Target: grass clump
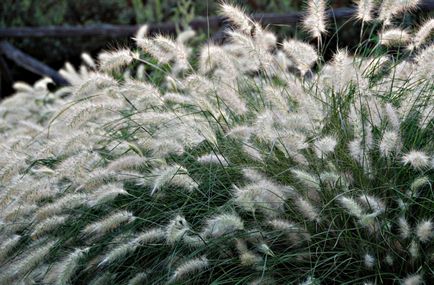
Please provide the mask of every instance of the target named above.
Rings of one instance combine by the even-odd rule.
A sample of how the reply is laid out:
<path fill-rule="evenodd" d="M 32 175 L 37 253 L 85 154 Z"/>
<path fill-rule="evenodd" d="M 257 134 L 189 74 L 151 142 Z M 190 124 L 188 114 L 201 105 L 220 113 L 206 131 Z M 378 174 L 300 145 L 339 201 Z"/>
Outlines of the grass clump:
<path fill-rule="evenodd" d="M 248 18 L 237 8 L 224 5 L 222 10 L 234 25 L 227 43 L 221 46 L 206 44 L 195 54 L 183 40 L 174 40 L 162 36 L 137 38 L 137 43 L 147 55 L 125 49 L 103 54 L 98 66 L 86 55 L 87 66 L 77 71 L 70 65 L 62 72 L 73 84 L 54 93 L 47 91 L 45 78 L 32 86 L 16 83 L 17 93 L 0 104 L 2 143 L 0 201 L 0 283 L 69 284 L 368 284 L 421 284 L 433 279 L 434 252 L 433 233 L 434 211 L 433 77 L 434 47 L 427 39 L 403 46 L 401 41 L 389 40 L 385 48 L 380 42 L 371 55 L 350 54 L 347 50 L 338 50 L 331 62 L 324 62 L 318 49 L 295 39 L 284 40 L 281 46 L 273 34 Z M 388 28 L 396 17 L 394 10 L 383 19 Z M 312 35 L 321 47 L 322 26 Z M 407 30 L 408 44 L 414 40 L 411 32 Z M 142 64 L 154 70 L 145 74 Z M 359 18 L 371 20 L 364 11 Z"/>

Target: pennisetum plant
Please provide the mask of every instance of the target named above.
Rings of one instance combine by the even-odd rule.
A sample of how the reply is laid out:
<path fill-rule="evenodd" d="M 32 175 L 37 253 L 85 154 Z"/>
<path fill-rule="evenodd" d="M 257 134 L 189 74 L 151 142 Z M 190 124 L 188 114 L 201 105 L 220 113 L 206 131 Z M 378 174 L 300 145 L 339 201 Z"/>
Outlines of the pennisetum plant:
<path fill-rule="evenodd" d="M 15 84 L 16 94 L 2 101 L 0 107 L 0 284 L 396 284 L 429 284 L 434 278 L 434 132 L 434 46 L 431 42 L 433 19 L 418 27 L 403 29 L 394 25 L 403 14 L 416 7 L 418 1 L 400 1 L 386 0 L 377 7 L 376 1 L 357 1 L 356 18 L 368 26 L 373 22 L 382 26 L 377 45 L 368 53 L 360 46 L 354 54 L 348 49 L 337 50 L 330 61 L 324 62 L 321 49 L 295 38 L 285 39 L 279 43 L 273 33 L 252 20 L 238 7 L 222 4 L 221 11 L 232 25 L 224 45 L 208 44 L 192 49 L 187 43 L 195 34 L 189 29 L 174 39 L 160 35 L 148 37 L 144 25 L 135 36 L 136 50 L 125 48 L 100 54 L 97 61 L 83 53 L 83 65 L 78 70 L 68 63 L 61 72 L 72 84 L 53 92 L 46 89 L 50 79 L 42 79 L 32 86 L 19 82 Z M 326 31 L 326 1 L 309 0 L 304 26 L 311 37 L 320 40 Z"/>

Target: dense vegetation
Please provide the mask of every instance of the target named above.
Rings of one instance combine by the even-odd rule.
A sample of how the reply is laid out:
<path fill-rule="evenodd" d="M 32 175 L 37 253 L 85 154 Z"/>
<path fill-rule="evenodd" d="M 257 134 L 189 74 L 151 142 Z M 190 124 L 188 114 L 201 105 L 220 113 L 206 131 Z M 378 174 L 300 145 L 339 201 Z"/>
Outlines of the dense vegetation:
<path fill-rule="evenodd" d="M 373 47 L 362 41 L 353 55 L 345 49 L 337 50 L 329 62 L 321 54 L 328 25 L 324 20 L 325 3 L 321 0 L 311 0 L 302 26 L 317 44 L 313 46 L 294 38 L 278 43 L 273 33 L 250 20 L 239 8 L 224 4 L 220 10 L 232 23 L 225 45 L 204 44 L 200 49 L 191 49 L 187 43 L 196 36 L 191 30 L 185 30 L 174 40 L 163 36 L 147 37 L 145 28 L 134 38 L 139 50 L 122 49 L 101 53 L 96 63 L 88 54 L 83 54 L 83 65 L 77 70 L 69 64 L 61 72 L 73 85 L 54 92 L 47 90 L 48 79 L 42 79 L 33 86 L 17 82 L 15 95 L 0 104 L 0 129 L 2 154 L 0 161 L 0 284 L 11 284 L 425 284 L 434 279 L 434 192 L 432 186 L 434 175 L 434 45 L 430 42 L 434 21 L 429 19 L 423 26 L 405 30 L 399 28 L 400 19 L 418 2 L 387 0 L 376 8 L 372 1 L 360 1 L 356 21 L 362 21 L 367 30 L 371 21 L 380 26 L 377 45 Z"/>

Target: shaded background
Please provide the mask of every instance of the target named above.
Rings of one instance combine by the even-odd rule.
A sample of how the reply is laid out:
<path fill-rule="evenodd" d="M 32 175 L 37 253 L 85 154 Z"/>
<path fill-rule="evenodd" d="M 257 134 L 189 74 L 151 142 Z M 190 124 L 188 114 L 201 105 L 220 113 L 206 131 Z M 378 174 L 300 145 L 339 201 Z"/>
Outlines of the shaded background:
<path fill-rule="evenodd" d="M 113 24 L 132 25 L 148 23 L 175 22 L 179 24 L 180 29 L 194 18 L 218 15 L 218 1 L 206 0 L 84 0 L 1 0 L 0 7 L 0 27 L 18 27 L 25 26 L 30 27 L 56 25 L 83 25 L 103 23 Z M 62 67 L 66 60 L 77 66 L 80 62 L 80 54 L 85 51 L 95 55 L 101 50 L 131 44 L 129 37 L 114 38 L 96 37 L 48 38 L 28 38 L 8 39 L 12 44 L 26 53 L 45 63 L 56 70 Z M 250 13 L 281 13 L 293 11 L 299 11 L 303 9 L 304 1 L 298 0 L 249 0 L 244 1 L 228 1 L 239 4 Z M 329 34 L 333 35 L 329 41 L 330 53 L 336 50 L 338 44 L 332 39 L 339 37 L 339 44 L 343 46 L 354 45 L 358 42 L 358 30 L 353 27 L 358 24 L 352 21 L 339 30 L 339 34 L 332 30 Z M 13 81 L 22 80 L 31 83 L 41 77 L 17 66 L 13 63 L 5 59 Z M 299 27 L 287 27 L 280 26 L 272 28 L 282 37 L 297 36 L 304 36 Z M 0 98 L 13 92 L 10 82 L 5 82 L 4 75 L 2 77 Z M 338 0 L 336 1 L 329 1 L 332 7 L 351 6 L 351 0 Z M 208 34 L 201 37 L 206 40 Z M 209 31 L 210 36 L 216 31 Z"/>

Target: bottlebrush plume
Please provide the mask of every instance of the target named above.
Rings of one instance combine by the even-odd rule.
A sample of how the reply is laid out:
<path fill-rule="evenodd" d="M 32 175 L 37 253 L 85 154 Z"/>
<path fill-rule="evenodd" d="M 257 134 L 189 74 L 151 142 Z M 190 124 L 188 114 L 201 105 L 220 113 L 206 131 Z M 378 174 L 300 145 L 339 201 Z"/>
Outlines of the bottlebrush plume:
<path fill-rule="evenodd" d="M 434 19 L 429 19 L 431 20 L 426 21 L 419 29 L 412 39 L 412 43 L 408 47 L 412 50 L 420 47 L 429 40 L 431 35 L 432 35 L 434 28 Z"/>
<path fill-rule="evenodd" d="M 180 165 L 174 164 L 166 167 L 154 169 L 154 170 L 151 176 L 151 183 L 152 189 L 150 194 L 152 195 L 156 193 L 161 187 L 167 184 L 177 185 L 186 189 L 190 191 L 194 189 L 198 186 L 196 182 L 191 179 L 188 175 L 186 169 Z"/>
<path fill-rule="evenodd" d="M 413 150 L 403 155 L 402 159 L 402 163 L 411 165 L 413 168 L 417 169 L 421 169 L 425 168 L 429 166 L 429 157 L 424 152 L 415 150 Z"/>
<path fill-rule="evenodd" d="M 29 252 L 26 252 L 26 255 L 24 256 L 14 264 L 12 271 L 12 276 L 16 276 L 18 277 L 23 274 L 27 274 L 42 262 L 43 262 L 57 242 L 58 241 L 47 241 L 42 244 L 35 245 L 34 249 Z"/>
<path fill-rule="evenodd" d="M 142 25 L 137 31 L 135 35 L 136 40 L 137 39 L 141 39 L 145 38 L 146 34 L 147 35 L 149 28 L 149 26 L 147 25 Z"/>
<path fill-rule="evenodd" d="M 98 57 L 99 61 L 99 66 L 101 70 L 106 71 L 116 71 L 132 62 L 133 58 L 132 53 L 129 49 L 123 49 L 118 51 L 101 53 Z"/>
<path fill-rule="evenodd" d="M 409 253 L 413 260 L 418 259 L 420 256 L 420 247 L 419 242 L 413 239 L 410 244 L 408 250 Z"/>
<path fill-rule="evenodd" d="M 326 4 L 324 0 L 310 0 L 307 4 L 307 14 L 303 20 L 303 25 L 313 38 L 320 38 L 322 34 L 326 32 L 326 15 L 325 11 L 326 7 Z"/>
<path fill-rule="evenodd" d="M 420 285 L 424 284 L 424 281 L 421 275 L 419 274 L 414 274 L 416 275 L 411 275 L 403 279 L 402 284 L 405 285 Z"/>
<path fill-rule="evenodd" d="M 292 39 L 283 42 L 283 50 L 288 56 L 295 64 L 300 71 L 302 76 L 308 71 L 309 71 L 314 64 L 318 59 L 318 55 L 314 48 L 310 45 L 300 41 Z"/>
<path fill-rule="evenodd" d="M 391 155 L 391 153 L 399 151 L 401 146 L 401 141 L 399 136 L 397 132 L 395 131 L 386 131 L 381 139 L 379 147 L 381 155 L 385 157 L 387 157 Z"/>
<path fill-rule="evenodd" d="M 61 226 L 67 221 L 68 217 L 69 216 L 53 216 L 39 223 L 35 226 L 33 231 L 31 234 L 32 239 L 36 239 L 41 237 L 43 235 Z"/>
<path fill-rule="evenodd" d="M 183 237 L 190 228 L 186 220 L 183 216 L 179 215 L 176 215 L 170 222 L 167 226 L 165 231 L 166 233 L 166 240 L 169 244 L 173 244 L 183 238 Z"/>
<path fill-rule="evenodd" d="M 223 3 L 220 8 L 221 8 L 221 13 L 226 17 L 242 32 L 250 35 L 252 27 L 251 20 L 246 15 L 239 7 L 230 5 L 229 4 Z"/>
<path fill-rule="evenodd" d="M 390 25 L 393 17 L 404 12 L 409 11 L 415 8 L 416 8 L 420 1 L 421 0 L 398 0 L 400 1 L 392 0 L 383 0 L 380 6 L 378 20 L 383 21 L 385 25 Z"/>
<path fill-rule="evenodd" d="M 197 161 L 202 164 L 215 164 L 224 166 L 228 166 L 228 162 L 222 155 L 218 154 L 211 153 L 207 155 L 204 155 L 198 158 Z"/>
<path fill-rule="evenodd" d="M 66 210 L 75 208 L 81 206 L 85 201 L 88 195 L 81 193 L 76 194 L 68 194 L 52 203 L 48 204 L 37 211 L 35 215 L 35 218 L 40 221 L 45 219 L 53 215 L 61 213 Z"/>
<path fill-rule="evenodd" d="M 209 265 L 209 262 L 205 255 L 201 257 L 192 259 L 191 259 L 179 265 L 175 270 L 172 276 L 168 282 L 170 283 L 184 279 L 189 275 L 193 274 L 197 274 L 201 272 L 206 269 Z"/>
<path fill-rule="evenodd" d="M 314 142 L 314 150 L 318 158 L 322 158 L 328 154 L 333 152 L 337 144 L 337 141 L 335 137 L 331 136 L 326 136 L 322 138 L 321 138 Z"/>
<path fill-rule="evenodd" d="M 98 267 L 101 267 L 109 265 L 121 260 L 126 256 L 131 253 L 135 251 L 139 245 L 138 243 L 135 243 L 132 241 L 124 243 L 123 243 L 109 251 L 103 258 L 101 262 L 98 265 Z"/>
<path fill-rule="evenodd" d="M 109 163 L 110 164 L 106 167 L 109 169 L 113 171 L 117 171 L 130 169 L 136 169 L 145 164 L 148 162 L 148 159 L 144 157 L 141 157 L 137 155 L 125 155 Z"/>
<path fill-rule="evenodd" d="M 399 131 L 401 122 L 398 114 L 396 109 L 390 103 L 386 103 L 385 105 L 385 109 L 388 120 L 394 130 Z"/>
<path fill-rule="evenodd" d="M 421 188 L 427 185 L 430 185 L 431 182 L 429 178 L 430 177 L 424 176 L 416 178 L 412 183 L 411 182 L 410 188 L 413 193 L 415 193 Z"/>
<path fill-rule="evenodd" d="M 129 193 L 128 192 L 124 190 L 120 184 L 115 184 L 111 183 L 102 186 L 94 191 L 91 195 L 88 196 L 88 199 L 87 203 L 90 207 L 94 207 L 109 202 L 113 200 L 120 195 L 126 195 Z"/>
<path fill-rule="evenodd" d="M 350 214 L 356 217 L 361 218 L 363 213 L 363 209 L 360 206 L 354 199 L 347 197 L 339 197 L 338 200 L 344 208 L 346 208 Z"/>
<path fill-rule="evenodd" d="M 86 53 L 82 53 L 81 56 L 81 58 L 86 64 L 87 65 L 91 68 L 95 68 L 96 66 L 96 64 L 94 60 L 90 55 L 91 54 Z"/>
<path fill-rule="evenodd" d="M 187 43 L 190 39 L 194 38 L 195 35 L 196 37 L 196 33 L 195 31 L 191 29 L 186 29 L 188 30 L 183 31 L 179 34 L 178 35 L 176 39 L 177 42 L 183 44 Z"/>
<path fill-rule="evenodd" d="M 373 9 L 375 6 L 375 4 L 373 0 L 357 0 L 356 2 L 355 0 L 357 7 L 356 18 L 364 22 L 368 22 L 372 20 L 373 19 L 372 15 Z"/>
<path fill-rule="evenodd" d="M 245 186 L 240 188 L 234 185 L 233 184 L 234 194 L 234 198 L 235 202 L 239 205 L 245 210 L 251 212 L 256 212 L 256 210 L 263 212 L 268 215 L 273 216 L 281 211 L 285 201 L 285 197 L 289 194 L 288 189 L 287 189 L 268 180 L 264 179 L 264 180 L 257 181 L 253 184 L 249 184 Z"/>
<path fill-rule="evenodd" d="M 89 250 L 89 248 L 77 248 L 72 252 L 63 260 L 54 267 L 53 271 L 50 275 L 53 282 L 53 284 L 60 285 L 68 285 L 76 272 L 80 264 L 81 260 Z"/>
<path fill-rule="evenodd" d="M 245 228 L 243 222 L 238 215 L 232 214 L 222 214 L 214 217 L 207 221 L 205 227 L 203 231 L 203 236 L 219 237 L 226 234 L 235 232 L 237 230 L 241 230 Z"/>
<path fill-rule="evenodd" d="M 137 46 L 141 48 L 145 52 L 149 54 L 154 58 L 160 63 L 162 64 L 169 63 L 173 58 L 173 54 L 168 51 L 157 45 L 154 39 L 148 38 L 144 37 L 146 38 L 134 38 L 135 41 Z"/>
<path fill-rule="evenodd" d="M 137 43 L 145 48 L 144 54 L 133 54 L 131 63 L 118 68 L 126 73 L 100 70 L 85 57 L 81 69 L 67 63 L 61 72 L 71 85 L 53 90 L 45 79 L 34 84 L 18 86 L 16 94 L 0 101 L 0 284 L 160 284 L 170 282 L 177 284 L 304 284 L 403 283 L 416 274 L 426 280 L 415 280 L 427 285 L 432 278 L 433 249 L 432 178 L 434 158 L 431 129 L 434 117 L 432 92 L 434 53 L 429 30 L 409 41 L 410 45 L 420 42 L 415 51 L 392 47 L 388 50 L 369 41 L 353 39 L 354 46 L 342 49 L 330 60 L 327 46 L 344 44 L 335 37 L 324 43 L 318 37 L 318 50 L 293 39 L 277 45 L 278 38 L 238 10 L 227 8 L 232 28 L 223 43 L 198 45 L 204 38 L 200 35 L 188 46 L 192 31 L 187 30 L 175 38 L 138 36 Z M 383 0 L 392 4 L 389 20 L 399 27 L 412 28 L 415 17 L 407 17 L 403 23 L 394 9 L 412 0 Z M 378 12 L 369 7 L 374 1 L 364 0 L 354 12 L 364 26 Z M 369 39 L 378 39 L 378 34 L 391 28 L 384 23 L 369 25 Z"/>
<path fill-rule="evenodd" d="M 381 34 L 380 35 L 380 43 L 385 46 L 389 47 L 396 46 L 402 46 L 406 44 L 411 40 L 410 36 L 406 31 L 398 29 L 392 29 L 385 31 Z"/>
<path fill-rule="evenodd" d="M 374 267 L 376 259 L 375 258 L 375 257 L 368 253 L 364 255 L 364 263 L 366 267 L 366 268 L 371 269 Z"/>
<path fill-rule="evenodd" d="M 179 43 L 176 42 L 169 38 L 162 35 L 157 35 L 154 39 L 154 43 L 162 50 L 171 55 L 171 59 L 175 59 L 176 62 L 180 64 L 184 67 L 187 68 L 189 64 L 188 61 L 188 52 L 183 44 Z"/>
<path fill-rule="evenodd" d="M 309 201 L 305 199 L 300 197 L 295 200 L 295 205 L 296 203 L 297 207 L 302 214 L 306 219 L 310 221 L 314 221 L 318 223 L 320 222 L 320 216 L 318 211 Z"/>
<path fill-rule="evenodd" d="M 82 231 L 83 235 L 89 237 L 97 237 L 115 229 L 123 223 L 130 221 L 134 219 L 134 215 L 127 211 L 120 211 L 105 217 L 101 220 L 90 224 L 85 227 Z"/>
<path fill-rule="evenodd" d="M 145 272 L 140 272 L 142 273 L 137 273 L 134 277 L 129 280 L 127 285 L 137 285 L 146 284 L 144 283 L 148 277 L 149 274 Z"/>
<path fill-rule="evenodd" d="M 6 258 L 13 248 L 17 245 L 21 238 L 21 236 L 17 235 L 13 235 L 13 236 L 7 239 L 2 241 L 0 248 L 0 264 Z"/>
<path fill-rule="evenodd" d="M 320 184 L 318 178 L 315 177 L 311 174 L 305 171 L 298 169 L 292 169 L 291 171 L 292 173 L 298 181 L 307 187 L 314 190 L 320 191 Z"/>
<path fill-rule="evenodd" d="M 425 243 L 429 241 L 429 240 L 433 238 L 434 234 L 433 222 L 429 220 L 423 220 L 425 221 L 421 221 L 416 227 L 416 234 L 420 241 Z"/>
<path fill-rule="evenodd" d="M 401 217 L 398 219 L 399 231 L 400 237 L 403 239 L 405 239 L 409 238 L 411 232 L 411 228 L 409 224 L 405 218 L 406 217 Z"/>
<path fill-rule="evenodd" d="M 249 145 L 245 144 L 244 146 L 243 144 L 243 150 L 249 157 L 250 158 L 257 161 L 263 161 L 263 159 L 261 153 L 255 148 Z"/>

